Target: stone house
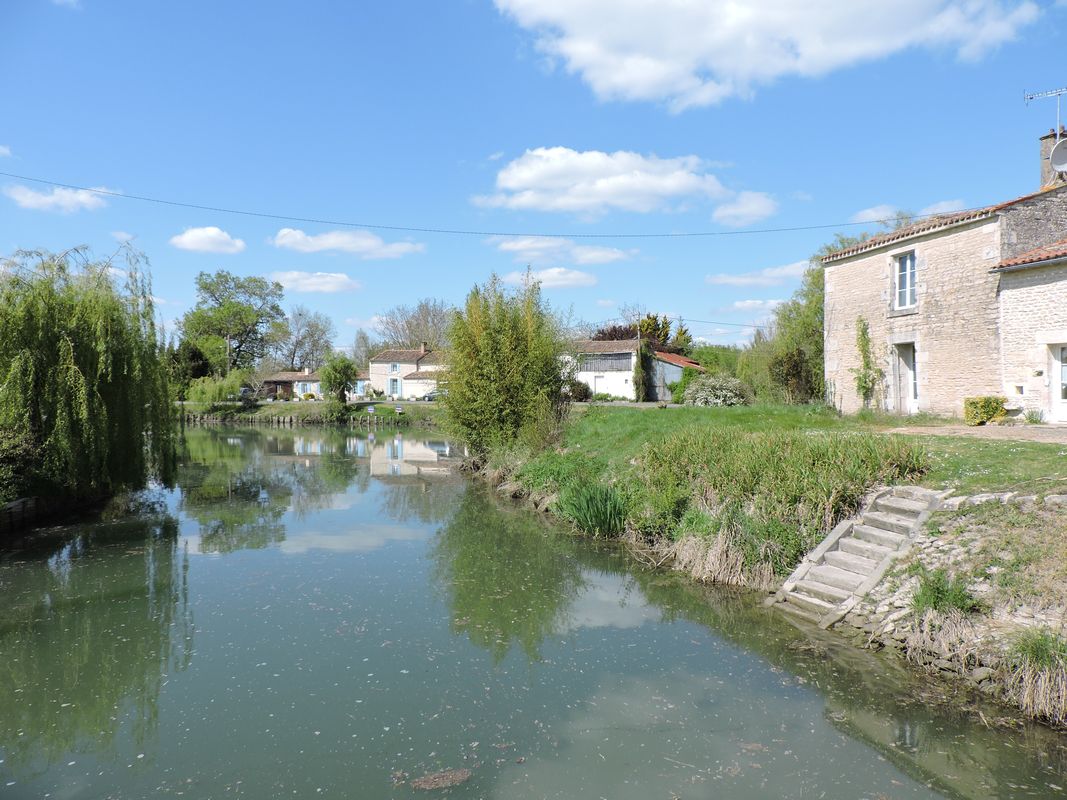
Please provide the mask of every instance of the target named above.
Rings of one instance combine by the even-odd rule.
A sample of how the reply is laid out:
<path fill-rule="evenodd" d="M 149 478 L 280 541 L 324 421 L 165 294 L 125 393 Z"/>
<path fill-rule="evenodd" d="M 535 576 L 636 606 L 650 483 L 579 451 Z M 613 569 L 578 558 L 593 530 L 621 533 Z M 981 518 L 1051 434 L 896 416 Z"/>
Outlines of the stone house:
<path fill-rule="evenodd" d="M 430 350 L 425 342 L 419 349 L 394 349 L 382 351 L 369 360 L 369 385 L 374 390 L 396 399 L 418 399 L 437 388 L 437 373 L 447 367 L 443 352 Z"/>
<path fill-rule="evenodd" d="M 272 374 L 263 381 L 263 392 L 266 397 L 279 400 L 290 400 L 294 398 L 303 398 L 305 394 L 314 395 L 316 399 L 321 399 L 321 388 L 319 374 L 308 368 L 298 371 L 283 371 Z"/>
<path fill-rule="evenodd" d="M 589 386 L 593 394 L 604 394 L 633 401 L 636 397 L 633 382 L 633 373 L 639 349 L 639 340 L 635 338 L 627 340 L 596 341 L 592 340 L 579 341 L 572 344 L 575 361 L 574 379 Z M 703 371 L 702 365 L 685 356 L 657 351 L 653 353 L 648 400 L 671 400 L 669 385 L 681 380 L 682 370 L 687 367 Z"/>
<path fill-rule="evenodd" d="M 1006 396 L 1009 409 L 1040 411 L 1046 420 L 1067 422 L 1067 176 L 1048 167 L 1048 155 L 1059 137 L 1052 131 L 1041 139 L 1042 189 L 1032 194 L 984 208 L 934 216 L 832 253 L 823 259 L 825 283 L 824 315 L 825 375 L 829 401 L 847 414 L 864 407 L 854 379 L 862 361 L 856 338 L 860 318 L 867 323 L 875 366 L 881 373 L 870 405 L 903 414 L 922 412 L 961 416 L 965 397 L 984 395 Z"/>

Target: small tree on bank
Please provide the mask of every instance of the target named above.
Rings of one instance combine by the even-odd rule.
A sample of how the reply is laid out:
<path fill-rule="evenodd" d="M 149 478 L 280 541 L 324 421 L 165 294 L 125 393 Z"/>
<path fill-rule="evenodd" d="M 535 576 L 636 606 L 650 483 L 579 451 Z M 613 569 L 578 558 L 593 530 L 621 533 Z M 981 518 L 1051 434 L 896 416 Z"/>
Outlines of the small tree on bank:
<path fill-rule="evenodd" d="M 320 370 L 320 384 L 324 395 L 342 403 L 347 402 L 347 394 L 357 380 L 358 370 L 351 358 L 339 353 L 334 353 L 326 361 Z"/>
<path fill-rule="evenodd" d="M 495 275 L 483 286 L 476 286 L 469 294 L 463 308 L 455 313 L 449 331 L 449 369 L 445 379 L 444 403 L 450 428 L 465 441 L 476 455 L 482 456 L 495 447 L 506 446 L 521 438 L 538 447 L 556 432 L 566 410 L 564 355 L 567 348 L 560 324 L 543 302 L 539 284 L 529 280 L 517 291 L 507 292 Z"/>

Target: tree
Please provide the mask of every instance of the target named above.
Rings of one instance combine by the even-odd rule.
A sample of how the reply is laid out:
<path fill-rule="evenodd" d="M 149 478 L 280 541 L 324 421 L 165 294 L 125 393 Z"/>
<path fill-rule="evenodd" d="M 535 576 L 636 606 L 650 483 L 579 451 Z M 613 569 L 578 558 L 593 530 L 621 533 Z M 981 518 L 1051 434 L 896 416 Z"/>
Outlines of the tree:
<path fill-rule="evenodd" d="M 673 336 L 667 346 L 668 348 L 677 353 L 689 356 L 693 348 L 693 338 L 687 326 L 679 319 L 678 325 Z"/>
<path fill-rule="evenodd" d="M 566 410 L 565 340 L 560 322 L 543 303 L 539 284 L 529 279 L 518 291 L 507 293 L 495 275 L 483 286 L 476 286 L 468 295 L 463 309 L 454 313 L 449 333 L 450 361 L 444 384 L 447 391 L 443 398 L 449 428 L 467 443 L 475 454 L 482 457 L 495 447 L 507 446 L 522 437 L 532 446 L 541 446 L 556 433 Z"/>
<path fill-rule="evenodd" d="M 592 334 L 591 339 L 595 341 L 617 341 L 634 339 L 638 337 L 638 330 L 636 325 L 628 324 L 613 324 L 606 326 L 600 327 Z"/>
<path fill-rule="evenodd" d="M 395 307 L 379 317 L 377 327 L 382 336 L 384 345 L 402 349 L 418 349 L 424 341 L 430 349 L 442 349 L 446 343 L 454 309 L 443 301 L 432 299 L 422 299 L 413 307 L 403 305 Z"/>
<path fill-rule="evenodd" d="M 277 324 L 285 319 L 280 305 L 283 295 L 282 285 L 256 276 L 238 277 L 222 269 L 213 274 L 202 272 L 196 277 L 197 304 L 182 320 L 182 338 L 196 344 L 208 358 L 217 372 L 224 373 L 231 369 L 250 367 L 268 353 L 276 337 L 281 333 Z"/>
<path fill-rule="evenodd" d="M 163 347 L 158 340 L 150 286 L 142 255 L 125 246 L 125 288 L 120 290 L 112 276 L 112 261 L 91 261 L 85 249 L 74 249 L 61 254 L 21 251 L 0 265 L 0 429 L 33 448 L 32 476 L 41 494 L 86 497 L 106 495 L 122 488 L 140 488 L 150 476 L 169 482 L 174 460 L 174 419 Z"/>
<path fill-rule="evenodd" d="M 193 381 L 211 374 L 211 365 L 206 356 L 195 343 L 188 340 L 182 340 L 175 348 L 172 344 L 169 350 L 170 381 L 177 399 L 185 401 L 189 387 Z"/>
<path fill-rule="evenodd" d="M 351 350 L 351 357 L 358 370 L 368 370 L 370 358 L 382 349 L 382 345 L 371 337 L 364 329 L 360 328 L 356 332 Z"/>
<path fill-rule="evenodd" d="M 357 379 L 358 370 L 354 362 L 348 356 L 334 352 L 320 369 L 320 382 L 324 395 L 332 396 L 342 403 L 347 402 L 347 394 Z"/>
<path fill-rule="evenodd" d="M 316 370 L 324 364 L 333 351 L 332 340 L 335 334 L 335 329 L 331 320 L 322 312 L 313 312 L 301 305 L 296 305 L 291 311 L 289 315 L 275 330 L 276 340 L 272 349 L 281 367 L 292 372 L 306 368 Z"/>
<path fill-rule="evenodd" d="M 639 321 L 639 330 L 641 338 L 647 341 L 654 347 L 666 345 L 671 337 L 672 322 L 666 315 L 658 316 L 650 312 Z"/>

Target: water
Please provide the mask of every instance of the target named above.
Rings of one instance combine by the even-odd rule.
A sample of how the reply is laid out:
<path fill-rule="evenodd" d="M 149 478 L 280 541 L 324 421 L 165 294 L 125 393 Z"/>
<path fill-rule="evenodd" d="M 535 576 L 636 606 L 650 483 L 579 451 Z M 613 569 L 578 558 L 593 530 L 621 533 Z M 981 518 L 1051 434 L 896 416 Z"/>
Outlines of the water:
<path fill-rule="evenodd" d="M 446 792 L 453 798 L 999 798 L 1063 796 L 1066 785 L 1064 739 L 1039 727 L 987 728 L 959 700 L 938 704 L 939 693 L 891 660 L 845 646 L 830 635 L 814 639 L 743 593 L 698 590 L 671 576 L 634 569 L 618 551 L 575 539 L 528 512 L 511 508 L 447 470 L 449 446 L 416 434 L 366 438 L 323 431 L 230 431 L 191 429 L 176 491 L 148 494 L 125 512 L 37 537 L 0 560 L 0 798 L 114 798 L 389 798 L 418 796 L 406 781 L 443 769 L 470 769 L 470 780 Z"/>

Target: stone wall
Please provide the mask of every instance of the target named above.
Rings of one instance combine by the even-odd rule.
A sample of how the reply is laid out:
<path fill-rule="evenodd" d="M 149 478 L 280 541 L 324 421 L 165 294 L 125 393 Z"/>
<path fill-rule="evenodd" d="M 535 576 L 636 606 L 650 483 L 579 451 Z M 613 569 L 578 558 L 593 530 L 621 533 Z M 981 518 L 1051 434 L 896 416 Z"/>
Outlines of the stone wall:
<path fill-rule="evenodd" d="M 1048 420 L 1057 420 L 1057 413 L 1063 413 L 1054 402 L 1054 392 L 1059 386 L 1051 346 L 1067 344 L 1067 260 L 1058 265 L 1036 267 L 1003 273 L 1000 279 L 1000 306 L 1004 394 L 1013 405 L 1042 412 Z"/>
<path fill-rule="evenodd" d="M 959 227 L 898 242 L 828 265 L 825 274 L 825 375 L 831 402 L 847 414 L 863 408 L 852 371 L 861 364 L 856 344 L 856 317 L 863 316 L 869 324 L 873 351 L 884 374 L 876 405 L 891 410 L 897 410 L 898 376 L 894 345 L 915 343 L 919 390 L 918 411 L 961 416 L 963 397 L 1001 392 L 998 334 L 997 278 L 989 272 L 1001 260 L 998 221 L 987 218 Z M 912 311 L 892 310 L 895 257 L 911 251 L 916 253 L 917 307 Z"/>
<path fill-rule="evenodd" d="M 1056 188 L 1050 189 L 1001 211 L 1001 259 L 1010 259 L 1028 251 L 1060 241 L 1067 237 L 1067 185 L 1061 185 Z"/>

